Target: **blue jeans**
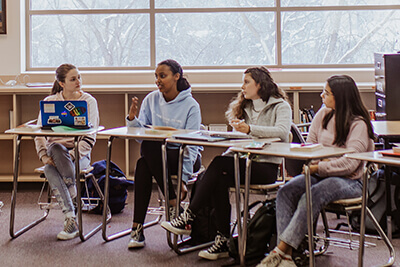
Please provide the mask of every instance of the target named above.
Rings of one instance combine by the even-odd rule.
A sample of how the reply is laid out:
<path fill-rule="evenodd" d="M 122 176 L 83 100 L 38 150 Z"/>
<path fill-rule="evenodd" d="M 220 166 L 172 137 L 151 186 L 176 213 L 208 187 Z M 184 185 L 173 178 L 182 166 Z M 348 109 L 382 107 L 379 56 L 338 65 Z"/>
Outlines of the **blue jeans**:
<path fill-rule="evenodd" d="M 278 191 L 276 209 L 278 239 L 282 241 L 294 248 L 297 249 L 307 233 L 307 212 L 305 188 L 305 175 L 298 175 Z M 352 180 L 347 178 L 335 177 L 321 178 L 317 176 L 311 176 L 311 187 L 312 207 L 313 219 L 316 220 L 322 208 L 333 201 L 346 198 L 360 197 L 362 192 L 362 182 L 359 180 Z"/>
<path fill-rule="evenodd" d="M 49 146 L 47 151 L 47 155 L 53 159 L 55 166 L 46 164 L 44 169 L 44 173 L 52 190 L 53 194 L 56 198 L 64 214 L 68 212 L 74 212 L 74 208 L 70 194 L 71 187 L 76 192 L 75 166 L 70 156 L 67 148 L 62 145 L 57 143 L 54 143 Z M 80 159 L 80 168 L 84 169 L 90 166 L 90 155 Z"/>

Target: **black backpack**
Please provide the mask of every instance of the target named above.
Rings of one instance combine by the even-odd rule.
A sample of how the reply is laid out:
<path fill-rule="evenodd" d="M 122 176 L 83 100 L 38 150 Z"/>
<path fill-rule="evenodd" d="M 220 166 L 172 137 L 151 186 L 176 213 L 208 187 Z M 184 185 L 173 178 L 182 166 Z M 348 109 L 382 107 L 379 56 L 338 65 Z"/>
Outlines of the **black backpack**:
<path fill-rule="evenodd" d="M 125 202 L 127 198 L 127 189 L 129 185 L 133 185 L 134 182 L 126 179 L 125 175 L 119 167 L 114 163 L 110 161 L 109 197 L 109 201 L 108 205 L 112 214 L 120 213 L 125 207 Z M 102 160 L 96 162 L 92 164 L 93 169 L 91 172 L 96 178 L 100 188 L 104 195 L 105 182 L 106 170 L 106 160 Z M 99 196 L 90 178 L 87 185 L 90 198 L 91 197 L 99 197 Z M 101 200 L 98 205 L 93 209 L 90 212 L 98 214 L 102 214 L 103 208 L 103 203 Z M 82 197 L 86 197 L 88 195 L 84 189 L 82 192 Z"/>
<path fill-rule="evenodd" d="M 272 250 L 276 245 L 277 241 L 276 218 L 276 207 L 275 200 L 270 201 L 257 201 L 249 205 L 249 211 L 260 203 L 261 205 L 252 217 L 248 220 L 247 229 L 246 251 L 245 258 L 246 264 L 253 264 L 261 261 L 265 256 L 265 254 Z M 229 255 L 237 262 L 239 262 L 237 235 L 235 238 L 233 233 L 238 222 L 236 222 L 229 240 Z M 241 215 L 243 217 L 243 211 Z"/>
<path fill-rule="evenodd" d="M 369 180 L 368 193 L 368 201 L 367 205 L 380 225 L 383 230 L 386 230 L 387 226 L 386 219 L 386 202 L 385 189 L 386 185 L 385 176 L 385 168 L 383 167 L 379 169 L 372 174 Z M 392 183 L 390 187 L 391 188 L 392 222 L 392 232 L 395 233 L 399 231 L 400 227 L 400 187 L 399 180 L 400 178 L 397 172 L 392 172 Z M 360 211 L 356 211 L 351 214 L 350 219 L 351 225 L 354 230 L 359 231 L 360 227 Z M 377 232 L 370 218 L 368 216 L 366 217 L 365 228 L 367 233 L 376 234 Z"/>

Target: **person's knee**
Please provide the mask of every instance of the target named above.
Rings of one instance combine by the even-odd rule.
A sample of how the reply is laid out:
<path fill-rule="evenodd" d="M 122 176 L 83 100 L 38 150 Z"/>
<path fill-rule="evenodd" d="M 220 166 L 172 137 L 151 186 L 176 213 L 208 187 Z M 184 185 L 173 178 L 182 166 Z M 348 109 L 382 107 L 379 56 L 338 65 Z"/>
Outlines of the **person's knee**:
<path fill-rule="evenodd" d="M 47 164 L 44 166 L 44 173 L 47 178 L 48 174 L 52 172 L 54 168 L 54 166 Z"/>
<path fill-rule="evenodd" d="M 53 157 L 55 155 L 60 155 L 58 154 L 63 153 L 67 150 L 66 149 L 63 145 L 53 142 L 55 143 L 50 144 L 50 145 L 47 150 L 47 154 L 51 157 Z"/>

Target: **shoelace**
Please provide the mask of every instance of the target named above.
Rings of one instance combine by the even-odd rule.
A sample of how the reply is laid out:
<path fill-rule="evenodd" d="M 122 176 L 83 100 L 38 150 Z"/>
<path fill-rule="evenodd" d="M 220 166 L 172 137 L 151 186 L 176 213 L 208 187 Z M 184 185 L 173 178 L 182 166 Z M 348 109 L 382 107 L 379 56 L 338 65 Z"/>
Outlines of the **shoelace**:
<path fill-rule="evenodd" d="M 73 218 L 69 218 L 71 219 L 68 219 L 65 229 L 65 232 L 69 233 L 73 233 L 75 230 L 76 232 L 75 221 Z"/>
<path fill-rule="evenodd" d="M 138 224 L 135 230 L 132 232 L 131 237 L 136 240 L 139 240 L 140 236 L 140 232 L 142 231 L 143 227 L 141 224 Z"/>
<path fill-rule="evenodd" d="M 223 244 L 224 242 L 223 243 L 222 238 L 219 234 L 216 238 L 215 242 L 214 243 L 208 250 L 209 253 L 213 253 L 219 250 Z"/>
<path fill-rule="evenodd" d="M 178 227 L 184 225 L 188 222 L 190 216 L 188 212 L 186 210 L 175 219 L 171 221 L 171 225 L 175 226 L 173 227 Z"/>
<path fill-rule="evenodd" d="M 169 211 L 170 218 L 175 218 L 176 214 L 176 208 L 175 207 L 171 207 L 170 206 Z"/>

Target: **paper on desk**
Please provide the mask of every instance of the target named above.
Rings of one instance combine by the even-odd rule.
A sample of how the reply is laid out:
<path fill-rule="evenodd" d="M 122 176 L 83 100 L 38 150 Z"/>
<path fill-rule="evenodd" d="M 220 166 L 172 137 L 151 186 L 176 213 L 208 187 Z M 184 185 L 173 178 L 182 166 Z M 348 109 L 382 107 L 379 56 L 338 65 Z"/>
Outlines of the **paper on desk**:
<path fill-rule="evenodd" d="M 58 126 L 51 127 L 52 131 L 57 132 L 76 131 L 90 131 L 93 129 L 80 129 L 66 126 L 60 125 Z"/>

